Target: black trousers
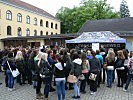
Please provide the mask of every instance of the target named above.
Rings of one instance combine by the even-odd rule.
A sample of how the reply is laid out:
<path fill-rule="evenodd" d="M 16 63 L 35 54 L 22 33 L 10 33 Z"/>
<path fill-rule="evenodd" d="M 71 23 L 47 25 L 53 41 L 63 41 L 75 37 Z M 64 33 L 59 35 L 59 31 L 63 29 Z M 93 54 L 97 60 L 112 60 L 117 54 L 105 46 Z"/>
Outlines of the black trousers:
<path fill-rule="evenodd" d="M 42 81 L 41 77 L 38 77 L 37 85 L 36 90 L 36 94 L 39 94 L 40 93 Z"/>
<path fill-rule="evenodd" d="M 90 91 L 96 92 L 97 91 L 97 87 L 98 77 L 97 77 L 95 81 L 91 80 L 90 81 Z M 96 74 L 97 76 L 99 75 L 98 71 L 97 73 L 93 73 Z"/>
<path fill-rule="evenodd" d="M 121 86 L 122 87 L 124 83 L 124 70 L 117 70 L 117 75 L 118 79 L 117 77 L 118 81 L 118 86 Z"/>

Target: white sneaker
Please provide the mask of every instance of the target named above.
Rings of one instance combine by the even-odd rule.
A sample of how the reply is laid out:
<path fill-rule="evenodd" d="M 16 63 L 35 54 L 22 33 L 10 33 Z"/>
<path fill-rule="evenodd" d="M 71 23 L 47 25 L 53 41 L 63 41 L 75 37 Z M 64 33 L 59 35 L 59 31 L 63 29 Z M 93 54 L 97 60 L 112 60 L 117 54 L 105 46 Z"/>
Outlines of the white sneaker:
<path fill-rule="evenodd" d="M 8 88 L 8 92 L 9 90 L 10 92 L 14 90 L 12 88 Z"/>
<path fill-rule="evenodd" d="M 92 92 L 89 94 L 94 95 L 96 94 L 96 92 Z"/>
<path fill-rule="evenodd" d="M 123 90 L 124 92 L 128 92 L 127 91 L 124 87 Z"/>

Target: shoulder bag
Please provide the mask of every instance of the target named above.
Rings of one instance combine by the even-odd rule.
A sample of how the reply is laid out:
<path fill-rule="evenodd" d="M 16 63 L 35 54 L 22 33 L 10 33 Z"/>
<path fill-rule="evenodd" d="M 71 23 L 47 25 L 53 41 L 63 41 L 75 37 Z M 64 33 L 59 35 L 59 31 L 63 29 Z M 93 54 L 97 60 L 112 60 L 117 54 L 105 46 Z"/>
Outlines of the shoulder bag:
<path fill-rule="evenodd" d="M 8 61 L 7 62 L 7 63 L 11 72 L 13 76 L 13 77 L 17 77 L 20 73 L 16 67 L 16 70 L 12 70 Z"/>

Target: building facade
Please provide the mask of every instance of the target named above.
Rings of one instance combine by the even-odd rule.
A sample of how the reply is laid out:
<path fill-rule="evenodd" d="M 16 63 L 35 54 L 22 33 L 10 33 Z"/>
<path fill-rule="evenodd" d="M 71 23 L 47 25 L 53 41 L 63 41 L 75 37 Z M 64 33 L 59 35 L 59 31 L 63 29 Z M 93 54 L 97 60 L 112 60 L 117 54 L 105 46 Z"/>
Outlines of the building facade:
<path fill-rule="evenodd" d="M 52 35 L 56 34 L 56 35 L 60 34 L 60 21 L 45 11 L 41 9 L 26 3 L 18 0 L 0 0 L 0 48 L 2 48 L 8 44 L 9 45 L 17 46 L 22 45 L 33 45 L 41 46 L 45 44 L 45 40 L 44 40 L 43 36 Z M 17 38 L 13 40 L 12 39 L 12 38 Z M 10 40 L 7 39 L 10 38 Z"/>

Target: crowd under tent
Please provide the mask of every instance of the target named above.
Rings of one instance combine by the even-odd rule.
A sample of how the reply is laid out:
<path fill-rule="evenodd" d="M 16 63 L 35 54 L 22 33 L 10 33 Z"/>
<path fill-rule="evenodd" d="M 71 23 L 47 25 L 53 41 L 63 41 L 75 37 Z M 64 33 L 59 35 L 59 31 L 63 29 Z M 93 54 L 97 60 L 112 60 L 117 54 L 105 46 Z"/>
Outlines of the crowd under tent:
<path fill-rule="evenodd" d="M 101 31 L 99 32 L 84 32 L 78 37 L 74 39 L 68 40 L 65 41 L 68 48 L 75 48 L 73 47 L 81 48 L 85 48 L 83 47 L 89 48 L 93 48 L 95 47 L 100 48 L 102 44 L 105 48 L 111 48 L 124 49 L 125 47 L 126 39 L 120 37 L 113 33 L 109 31 Z"/>

